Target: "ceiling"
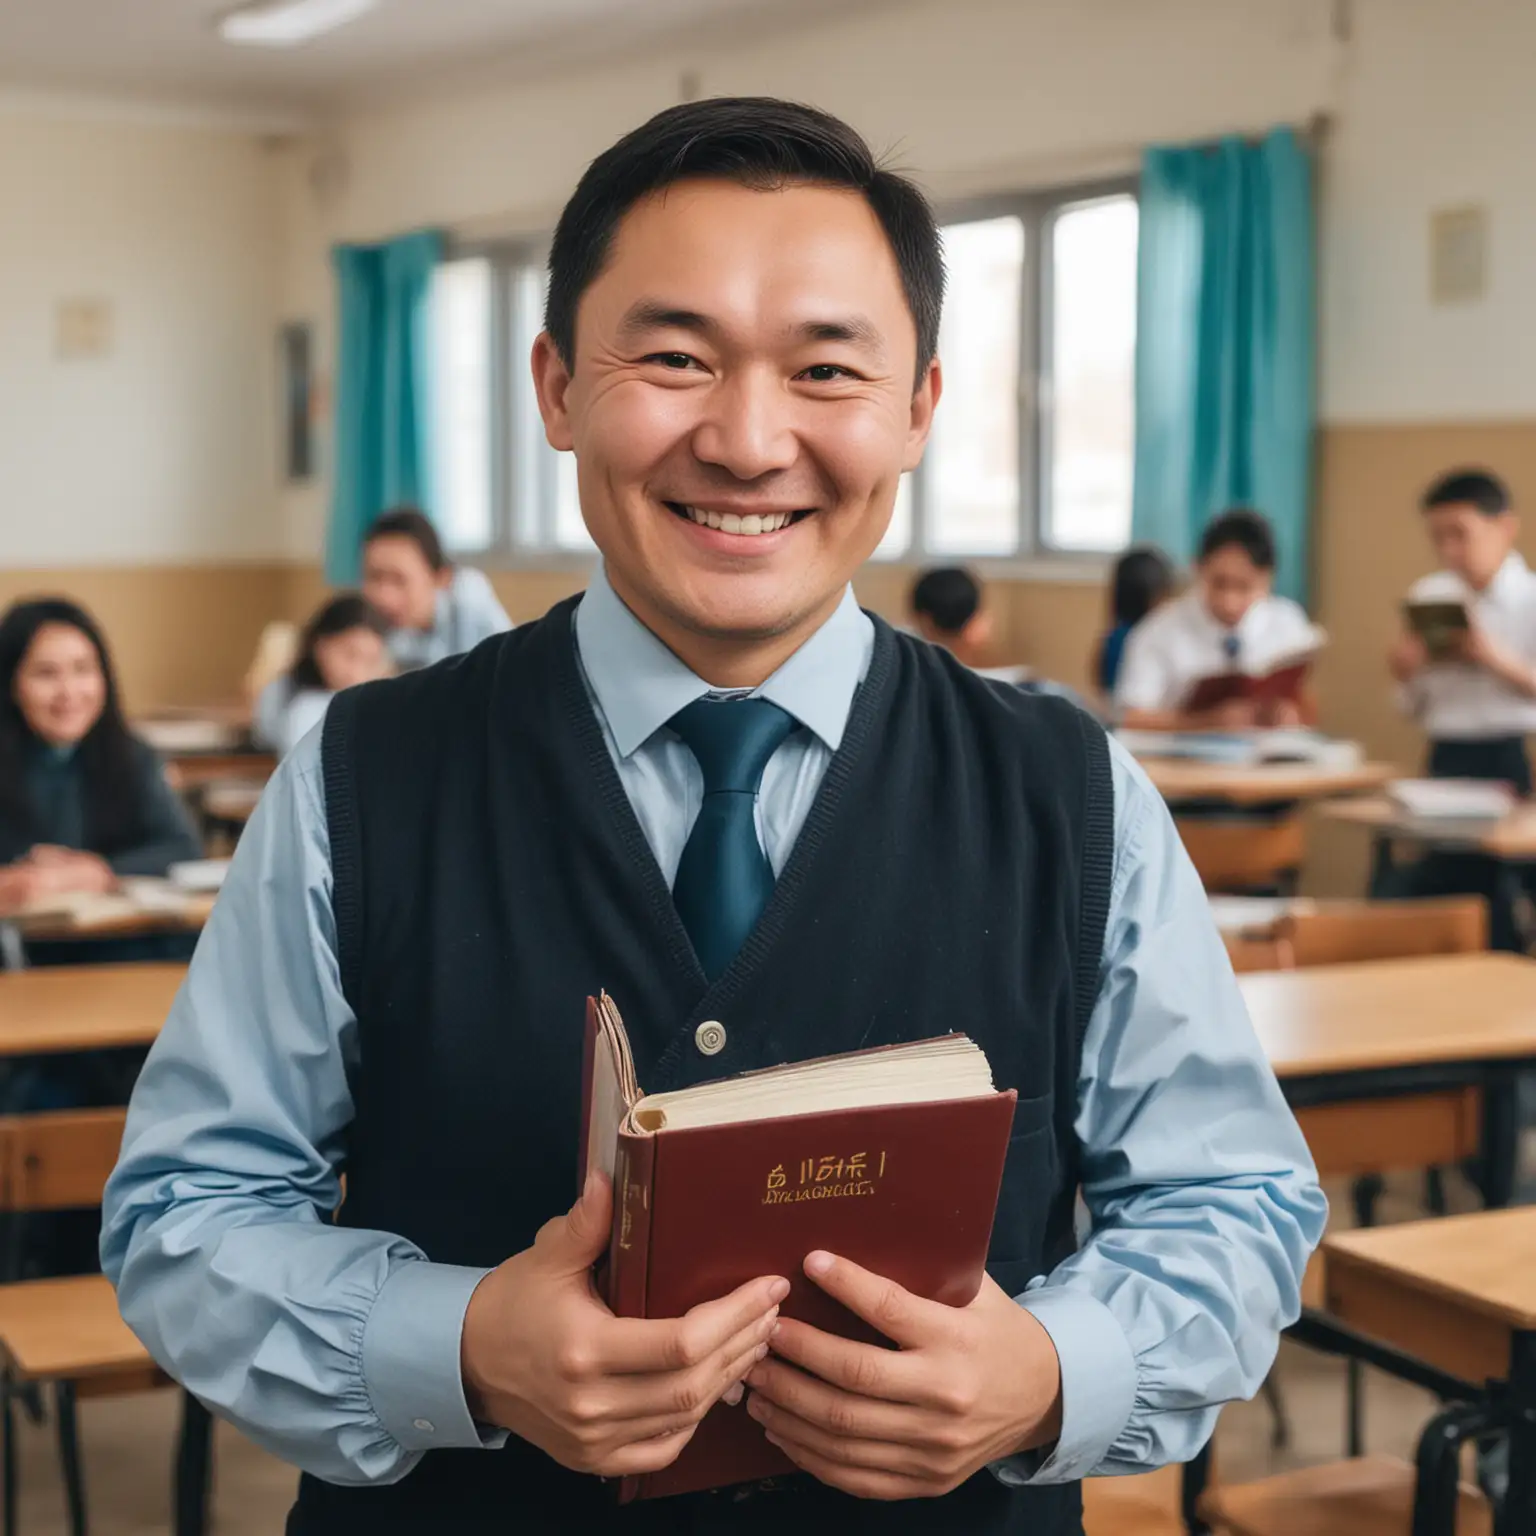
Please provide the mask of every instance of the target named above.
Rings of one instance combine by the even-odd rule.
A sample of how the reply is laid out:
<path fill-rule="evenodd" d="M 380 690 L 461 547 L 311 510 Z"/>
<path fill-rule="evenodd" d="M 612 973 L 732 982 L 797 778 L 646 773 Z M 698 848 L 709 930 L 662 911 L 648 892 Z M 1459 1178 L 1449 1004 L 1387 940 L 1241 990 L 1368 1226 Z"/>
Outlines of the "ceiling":
<path fill-rule="evenodd" d="M 231 0 L 11 0 L 0 4 L 0 87 L 132 95 L 240 109 L 304 109 L 370 94 L 386 86 L 416 87 L 428 76 L 450 73 L 459 65 L 495 60 L 513 74 L 609 55 L 672 36 L 753 20 L 781 21 L 832 8 L 833 0 L 505 0 L 380 0 L 378 10 L 301 48 L 278 50 L 229 46 L 218 37 L 213 22 Z"/>

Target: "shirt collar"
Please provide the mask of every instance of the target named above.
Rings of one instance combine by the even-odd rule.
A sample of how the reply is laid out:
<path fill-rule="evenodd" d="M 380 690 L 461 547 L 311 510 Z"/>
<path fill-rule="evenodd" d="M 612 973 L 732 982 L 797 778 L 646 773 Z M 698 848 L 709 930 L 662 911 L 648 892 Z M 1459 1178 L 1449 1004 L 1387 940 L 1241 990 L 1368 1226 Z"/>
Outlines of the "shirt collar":
<path fill-rule="evenodd" d="M 637 619 L 614 592 L 600 563 L 576 611 L 576 642 L 583 669 L 621 758 L 628 758 L 680 710 L 713 690 Z M 753 693 L 778 705 L 835 751 L 840 745 L 855 691 L 868 669 L 874 645 L 874 627 L 849 588 L 831 617 Z"/>
<path fill-rule="evenodd" d="M 1504 601 L 1518 594 L 1523 595 L 1521 590 L 1530 576 L 1530 571 L 1522 555 L 1516 551 L 1510 551 L 1489 583 L 1483 595 L 1498 601 Z"/>

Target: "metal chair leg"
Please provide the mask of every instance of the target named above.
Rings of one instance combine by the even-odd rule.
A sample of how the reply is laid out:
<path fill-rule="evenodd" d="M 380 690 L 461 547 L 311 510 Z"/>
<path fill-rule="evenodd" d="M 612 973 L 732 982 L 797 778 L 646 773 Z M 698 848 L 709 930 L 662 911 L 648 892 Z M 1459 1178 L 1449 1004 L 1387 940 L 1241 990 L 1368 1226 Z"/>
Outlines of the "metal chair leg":
<path fill-rule="evenodd" d="M 1211 1454 L 1211 1442 L 1207 1443 L 1183 1468 L 1181 1486 L 1181 1510 L 1185 1526 L 1190 1536 L 1208 1536 L 1210 1528 L 1197 1514 L 1198 1503 L 1209 1483 Z"/>
<path fill-rule="evenodd" d="M 1375 1225 L 1377 1205 L 1385 1187 L 1385 1182 L 1380 1175 L 1371 1174 L 1358 1177 L 1353 1184 L 1351 1192 L 1357 1226 L 1370 1227 Z"/>
<path fill-rule="evenodd" d="M 1289 1446 L 1291 1439 L 1291 1428 L 1282 1392 L 1276 1375 L 1273 1369 L 1262 1383 L 1262 1394 L 1270 1410 L 1272 1418 L 1271 1443 L 1273 1449 L 1282 1450 Z"/>
<path fill-rule="evenodd" d="M 175 1472 L 174 1503 L 174 1536 L 204 1536 L 207 1526 L 212 1450 L 213 1420 L 208 1410 L 190 1393 L 183 1391 L 183 1418 Z"/>
<path fill-rule="evenodd" d="M 55 1401 L 60 1457 L 64 1481 L 71 1536 L 86 1536 L 87 1527 L 84 1484 L 79 1445 L 76 1391 L 73 1382 L 59 1381 L 55 1388 Z"/>
<path fill-rule="evenodd" d="M 1364 1379 L 1362 1362 L 1350 1358 L 1346 1368 L 1346 1454 L 1352 1458 L 1364 1455 Z"/>
<path fill-rule="evenodd" d="M 1439 1167 L 1431 1167 L 1425 1171 L 1425 1199 L 1426 1207 L 1430 1215 L 1440 1217 L 1447 1214 L 1447 1201 L 1444 1178 L 1444 1170 Z"/>
<path fill-rule="evenodd" d="M 1417 1472 L 1411 1536 L 1455 1536 L 1459 1499 L 1460 1451 L 1465 1442 L 1487 1432 L 1497 1413 L 1486 1403 L 1458 1403 L 1445 1408 L 1422 1430 L 1417 1449 Z"/>

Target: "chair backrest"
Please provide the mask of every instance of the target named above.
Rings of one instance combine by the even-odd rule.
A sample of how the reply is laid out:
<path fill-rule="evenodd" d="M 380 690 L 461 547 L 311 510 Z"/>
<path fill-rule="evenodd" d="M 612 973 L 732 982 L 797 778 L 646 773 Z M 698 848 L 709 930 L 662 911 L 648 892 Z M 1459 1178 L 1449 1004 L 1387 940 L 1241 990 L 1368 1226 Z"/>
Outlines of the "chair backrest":
<path fill-rule="evenodd" d="M 118 1158 L 126 1117 L 123 1108 L 53 1111 L 29 1115 L 0 1117 L 0 1210 L 19 1213 L 94 1207 L 100 1205 L 105 1184 Z"/>
<path fill-rule="evenodd" d="M 1479 896 L 1441 900 L 1369 902 L 1292 913 L 1280 925 L 1276 941 L 1281 948 L 1290 947 L 1290 964 L 1299 967 L 1481 951 L 1489 946 L 1489 918 L 1487 902 Z"/>
<path fill-rule="evenodd" d="M 1305 850 L 1302 819 L 1294 814 L 1272 822 L 1176 817 L 1176 824 L 1187 851 L 1208 892 L 1238 892 L 1272 886 L 1301 867 Z"/>

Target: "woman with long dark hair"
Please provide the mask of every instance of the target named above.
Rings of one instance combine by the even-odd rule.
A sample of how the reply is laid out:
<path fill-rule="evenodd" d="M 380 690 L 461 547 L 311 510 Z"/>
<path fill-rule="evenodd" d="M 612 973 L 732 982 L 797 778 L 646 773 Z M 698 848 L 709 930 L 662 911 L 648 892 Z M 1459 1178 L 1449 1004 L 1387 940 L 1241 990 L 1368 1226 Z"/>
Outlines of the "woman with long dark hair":
<path fill-rule="evenodd" d="M 125 726 L 109 651 L 98 625 L 80 606 L 59 597 L 18 602 L 0 620 L 0 915 L 52 894 L 110 891 L 124 875 L 163 875 L 173 862 L 197 858 L 201 850 L 190 819 L 169 786 L 159 758 Z"/>
<path fill-rule="evenodd" d="M 255 707 L 254 732 L 261 743 L 285 756 L 324 716 L 332 697 L 342 689 L 389 675 L 393 667 L 386 644 L 388 623 L 359 592 L 343 592 L 332 597 L 311 617 L 300 638 L 297 657 L 291 669 L 264 689 Z"/>

